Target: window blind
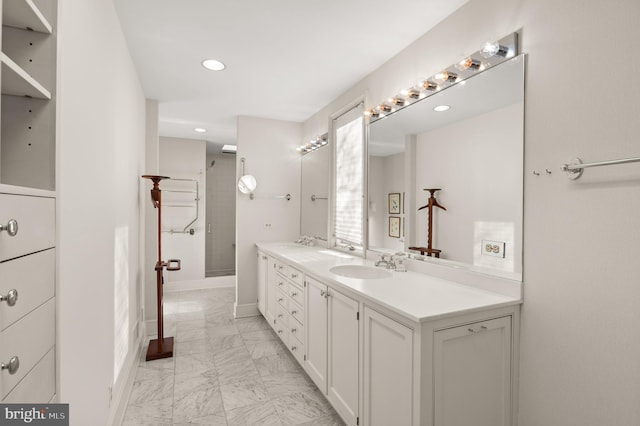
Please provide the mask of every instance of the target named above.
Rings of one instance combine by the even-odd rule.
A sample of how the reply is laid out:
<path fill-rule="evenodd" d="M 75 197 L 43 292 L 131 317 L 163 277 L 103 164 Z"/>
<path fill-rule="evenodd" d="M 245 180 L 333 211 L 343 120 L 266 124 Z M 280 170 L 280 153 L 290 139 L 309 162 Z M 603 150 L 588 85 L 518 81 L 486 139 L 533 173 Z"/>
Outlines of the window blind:
<path fill-rule="evenodd" d="M 352 115 L 350 120 L 343 124 L 338 120 L 335 134 L 336 158 L 334 218 L 334 233 L 336 238 L 354 244 L 363 245 L 363 226 L 362 222 L 363 212 L 364 179 L 363 160 L 363 117 L 358 111 L 354 120 Z"/>

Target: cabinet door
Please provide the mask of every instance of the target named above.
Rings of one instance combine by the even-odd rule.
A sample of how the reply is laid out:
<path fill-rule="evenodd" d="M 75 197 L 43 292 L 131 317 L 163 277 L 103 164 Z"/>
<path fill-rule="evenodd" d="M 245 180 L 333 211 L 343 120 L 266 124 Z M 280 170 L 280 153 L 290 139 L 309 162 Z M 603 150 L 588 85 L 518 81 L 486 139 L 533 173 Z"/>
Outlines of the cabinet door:
<path fill-rule="evenodd" d="M 359 316 L 359 303 L 332 289 L 329 293 L 328 306 L 328 399 L 336 410 L 349 425 L 356 425 L 358 421 L 358 414 L 359 344 L 358 320 Z"/>
<path fill-rule="evenodd" d="M 306 301 L 305 306 L 306 324 L 306 358 L 304 366 L 309 375 L 321 391 L 326 395 L 327 389 L 327 379 L 326 375 L 327 369 L 327 286 L 322 283 L 308 277 L 306 277 Z"/>
<path fill-rule="evenodd" d="M 258 309 L 263 316 L 266 316 L 267 285 L 268 257 L 262 253 L 258 252 L 258 264 L 257 289 L 258 293 L 257 296 L 257 305 Z"/>
<path fill-rule="evenodd" d="M 456 426 L 463 425 L 486 426 L 506 426 L 511 424 L 511 316 L 491 320 L 444 330 L 434 333 L 434 426 Z"/>
<path fill-rule="evenodd" d="M 369 426 L 404 425 L 412 425 L 413 403 L 413 330 L 369 308 L 364 309 L 364 400 L 363 423 Z"/>

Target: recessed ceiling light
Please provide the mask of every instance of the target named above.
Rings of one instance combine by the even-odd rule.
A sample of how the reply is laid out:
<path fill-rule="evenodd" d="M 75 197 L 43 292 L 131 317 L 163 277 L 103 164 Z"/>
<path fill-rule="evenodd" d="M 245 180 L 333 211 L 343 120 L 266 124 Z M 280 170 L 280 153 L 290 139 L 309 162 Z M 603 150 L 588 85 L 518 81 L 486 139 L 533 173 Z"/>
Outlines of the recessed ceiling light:
<path fill-rule="evenodd" d="M 217 60 L 211 59 L 207 59 L 202 62 L 203 67 L 204 67 L 210 70 L 216 71 L 220 71 L 225 69 L 225 64 Z"/>
<path fill-rule="evenodd" d="M 446 111 L 450 109 L 450 106 L 446 105 L 440 105 L 433 108 L 433 110 L 437 112 L 441 112 Z"/>
<path fill-rule="evenodd" d="M 203 128 L 194 128 L 193 130 L 198 133 L 203 133 L 207 132 L 207 129 Z"/>

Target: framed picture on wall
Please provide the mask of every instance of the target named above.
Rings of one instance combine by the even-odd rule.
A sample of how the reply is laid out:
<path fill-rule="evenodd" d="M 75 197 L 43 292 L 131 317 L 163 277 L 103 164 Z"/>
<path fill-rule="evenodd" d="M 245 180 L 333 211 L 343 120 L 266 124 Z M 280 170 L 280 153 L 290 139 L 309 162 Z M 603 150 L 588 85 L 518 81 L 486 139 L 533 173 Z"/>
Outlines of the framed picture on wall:
<path fill-rule="evenodd" d="M 396 238 L 400 238 L 400 217 L 389 216 L 389 236 L 392 237 Z"/>
<path fill-rule="evenodd" d="M 401 209 L 400 202 L 400 193 L 389 193 L 388 197 L 389 213 L 390 214 L 400 214 Z"/>

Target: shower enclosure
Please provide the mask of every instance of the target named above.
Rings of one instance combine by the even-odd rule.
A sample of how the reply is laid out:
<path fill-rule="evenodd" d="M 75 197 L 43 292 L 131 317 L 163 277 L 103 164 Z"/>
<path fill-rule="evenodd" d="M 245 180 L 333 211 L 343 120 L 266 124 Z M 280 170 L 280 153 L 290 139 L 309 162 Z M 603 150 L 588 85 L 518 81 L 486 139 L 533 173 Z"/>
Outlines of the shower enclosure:
<path fill-rule="evenodd" d="M 207 155 L 206 186 L 207 190 L 206 197 L 205 277 L 210 277 L 230 275 L 235 275 L 235 234 L 236 160 L 235 155 L 227 154 Z"/>

